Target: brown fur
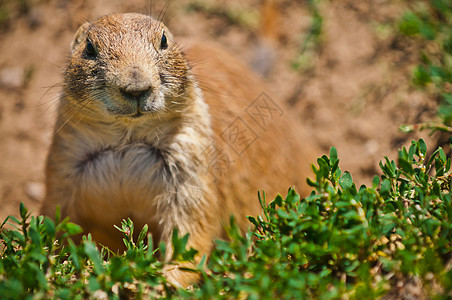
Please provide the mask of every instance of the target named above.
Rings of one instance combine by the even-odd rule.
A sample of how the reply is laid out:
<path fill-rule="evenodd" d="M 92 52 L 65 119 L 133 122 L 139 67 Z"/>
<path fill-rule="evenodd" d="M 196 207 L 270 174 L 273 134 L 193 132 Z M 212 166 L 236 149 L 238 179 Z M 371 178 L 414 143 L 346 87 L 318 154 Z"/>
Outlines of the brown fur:
<path fill-rule="evenodd" d="M 64 76 L 65 82 L 53 142 L 49 153 L 46 172 L 47 193 L 41 212 L 52 217 L 58 204 L 63 216 L 68 216 L 91 234 L 96 241 L 116 249 L 122 248 L 120 234 L 113 226 L 129 216 L 138 228 L 147 223 L 155 241 L 163 241 L 170 246 L 172 228 L 178 227 L 181 233 L 190 233 L 189 245 L 199 250 L 201 255 L 210 253 L 213 239 L 221 236 L 223 225 L 233 213 L 243 229 L 247 226 L 246 215 L 259 213 L 257 190 L 264 189 L 271 197 L 295 184 L 301 192 L 306 192 L 304 183 L 314 156 L 309 137 L 301 130 L 288 121 L 290 115 L 281 103 L 273 98 L 258 98 L 266 88 L 255 75 L 228 53 L 213 45 L 194 43 L 185 45 L 184 55 L 166 27 L 150 17 L 137 14 L 117 14 L 103 17 L 92 23 L 85 23 L 76 33 Z M 168 277 L 175 282 L 185 285 L 195 280 L 192 275 L 176 270 L 168 271 Z M 237 140 L 234 129 L 237 124 L 246 131 Z M 95 47 L 97 54 L 93 56 L 86 50 L 88 41 Z M 168 49 L 160 49 L 163 33 L 168 39 Z M 273 108 L 272 113 L 262 107 L 263 99 Z M 258 116 L 259 110 L 267 117 Z"/>

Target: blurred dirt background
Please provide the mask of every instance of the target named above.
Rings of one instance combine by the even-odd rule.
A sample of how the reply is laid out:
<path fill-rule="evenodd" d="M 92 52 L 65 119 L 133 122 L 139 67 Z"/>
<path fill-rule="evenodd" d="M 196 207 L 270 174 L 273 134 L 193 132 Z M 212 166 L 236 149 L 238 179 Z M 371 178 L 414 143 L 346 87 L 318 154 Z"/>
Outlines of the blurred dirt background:
<path fill-rule="evenodd" d="M 434 120 L 438 103 L 411 85 L 411 74 L 420 52 L 413 42 L 397 33 L 394 25 L 407 8 L 406 1 L 372 0 L 303 1 L 275 0 L 181 0 L 168 2 L 161 0 L 108 0 L 0 0 L 0 219 L 12 214 L 17 216 L 21 200 L 36 214 L 44 192 L 44 167 L 47 149 L 50 144 L 56 105 L 61 86 L 63 68 L 73 34 L 82 23 L 113 12 L 138 12 L 158 16 L 163 12 L 164 20 L 176 37 L 213 41 L 221 44 L 247 63 L 265 78 L 269 91 L 285 100 L 289 110 L 295 112 L 299 120 L 315 137 L 310 143 L 317 143 L 326 154 L 332 145 L 338 149 L 342 170 L 349 170 L 357 184 L 370 184 L 372 176 L 379 173 L 378 163 L 386 155 L 395 160 L 399 148 L 422 136 L 432 150 L 439 143 L 440 135 L 428 136 L 428 132 L 404 134 L 398 130 L 399 125 Z"/>

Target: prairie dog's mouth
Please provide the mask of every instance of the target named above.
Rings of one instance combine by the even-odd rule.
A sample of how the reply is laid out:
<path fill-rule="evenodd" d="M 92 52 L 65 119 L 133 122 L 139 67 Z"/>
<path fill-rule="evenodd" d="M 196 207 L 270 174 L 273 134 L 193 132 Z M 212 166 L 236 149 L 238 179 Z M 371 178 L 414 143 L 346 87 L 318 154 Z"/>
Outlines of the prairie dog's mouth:
<path fill-rule="evenodd" d="M 138 119 L 144 116 L 148 115 L 152 115 L 153 112 L 149 111 L 145 112 L 141 111 L 138 107 L 136 110 L 128 109 L 111 109 L 109 108 L 108 110 L 110 114 L 114 114 L 113 115 L 118 117 L 134 119 Z"/>
<path fill-rule="evenodd" d="M 132 103 L 135 102 L 139 103 L 145 101 L 146 101 L 150 98 L 151 94 L 151 90 L 150 89 L 139 91 L 127 91 L 123 89 L 120 89 L 121 96 L 127 101 L 132 102 Z"/>
<path fill-rule="evenodd" d="M 131 92 L 115 88 L 117 89 L 111 89 L 107 94 L 108 96 L 102 99 L 102 104 L 108 113 L 116 116 L 136 119 L 145 115 L 149 115 L 157 113 L 164 110 L 165 107 L 163 94 L 149 89 L 142 91 L 135 91 Z"/>

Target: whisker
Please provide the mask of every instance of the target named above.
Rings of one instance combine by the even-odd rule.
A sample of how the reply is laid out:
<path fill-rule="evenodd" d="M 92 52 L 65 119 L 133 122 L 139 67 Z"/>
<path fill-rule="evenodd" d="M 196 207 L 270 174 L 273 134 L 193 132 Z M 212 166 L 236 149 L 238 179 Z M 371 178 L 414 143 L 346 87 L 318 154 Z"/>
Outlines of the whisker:
<path fill-rule="evenodd" d="M 83 100 L 79 102 L 73 101 L 72 102 L 73 105 L 70 105 L 69 108 L 64 111 L 60 113 L 60 118 L 64 116 L 69 115 L 65 121 L 56 131 L 57 134 L 74 116 L 79 114 L 83 109 L 84 111 L 83 115 L 80 118 L 75 124 L 77 124 L 85 117 L 88 112 L 93 112 L 93 110 L 88 107 L 89 104 L 93 102 L 101 96 L 104 96 L 106 93 L 101 89 L 93 89 L 95 93 L 92 93 L 90 98 L 83 99 Z"/>
<path fill-rule="evenodd" d="M 90 110 L 91 109 L 86 109 L 83 115 L 81 116 L 80 117 L 78 121 L 74 123 L 76 124 L 74 125 L 78 125 L 79 123 L 86 115 Z M 95 100 L 91 100 L 91 102 L 93 101 Z"/>
<path fill-rule="evenodd" d="M 152 12 L 153 10 L 152 1 L 150 0 L 148 2 L 149 7 L 148 10 L 148 16 L 151 17 L 152 17 Z"/>
<path fill-rule="evenodd" d="M 69 117 L 67 117 L 67 118 L 63 124 L 56 130 L 56 133 L 58 133 L 73 117 L 79 112 L 83 109 L 83 106 L 79 107 L 80 106 L 76 106 L 74 107 L 70 107 L 72 108 L 67 111 L 62 113 L 57 117 L 60 118 L 67 115 L 69 112 Z M 79 109 L 77 113 L 76 114 L 75 111 L 77 108 Z M 73 111 L 74 113 L 72 113 Z"/>
<path fill-rule="evenodd" d="M 171 16 L 173 17 L 166 18 L 165 23 L 168 27 L 169 26 L 174 18 L 177 16 L 175 15 Z"/>
<path fill-rule="evenodd" d="M 164 6 L 160 12 L 158 17 L 157 20 L 161 22 L 163 21 L 163 19 L 166 15 L 171 0 L 167 0 Z"/>
<path fill-rule="evenodd" d="M 64 127 L 70 120 L 75 114 L 73 114 L 73 115 L 66 119 L 66 121 L 54 132 L 56 133 L 60 132 Z"/>
<path fill-rule="evenodd" d="M 60 92 L 59 92 L 55 95 L 51 96 L 48 100 L 44 102 L 43 100 L 46 95 L 49 94 L 50 90 L 54 89 L 52 88 L 60 87 L 60 83 L 58 83 L 48 88 L 47 89 L 45 93 L 39 98 L 38 103 L 38 107 L 44 107 L 44 113 L 47 113 L 51 107 L 57 105 L 61 96 Z"/>

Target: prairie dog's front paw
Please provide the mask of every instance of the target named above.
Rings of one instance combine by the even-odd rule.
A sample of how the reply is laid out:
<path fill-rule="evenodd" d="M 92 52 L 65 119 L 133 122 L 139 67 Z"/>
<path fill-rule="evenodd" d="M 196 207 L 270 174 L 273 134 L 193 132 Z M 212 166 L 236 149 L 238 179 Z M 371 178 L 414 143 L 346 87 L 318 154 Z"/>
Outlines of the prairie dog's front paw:
<path fill-rule="evenodd" d="M 164 266 L 163 273 L 167 280 L 169 284 L 173 285 L 174 287 L 181 288 L 187 288 L 191 285 L 195 283 L 199 280 L 199 274 L 194 271 L 181 270 L 180 268 L 188 268 L 193 269 L 194 265 L 190 263 L 185 263 L 183 264 L 173 264 Z"/>

